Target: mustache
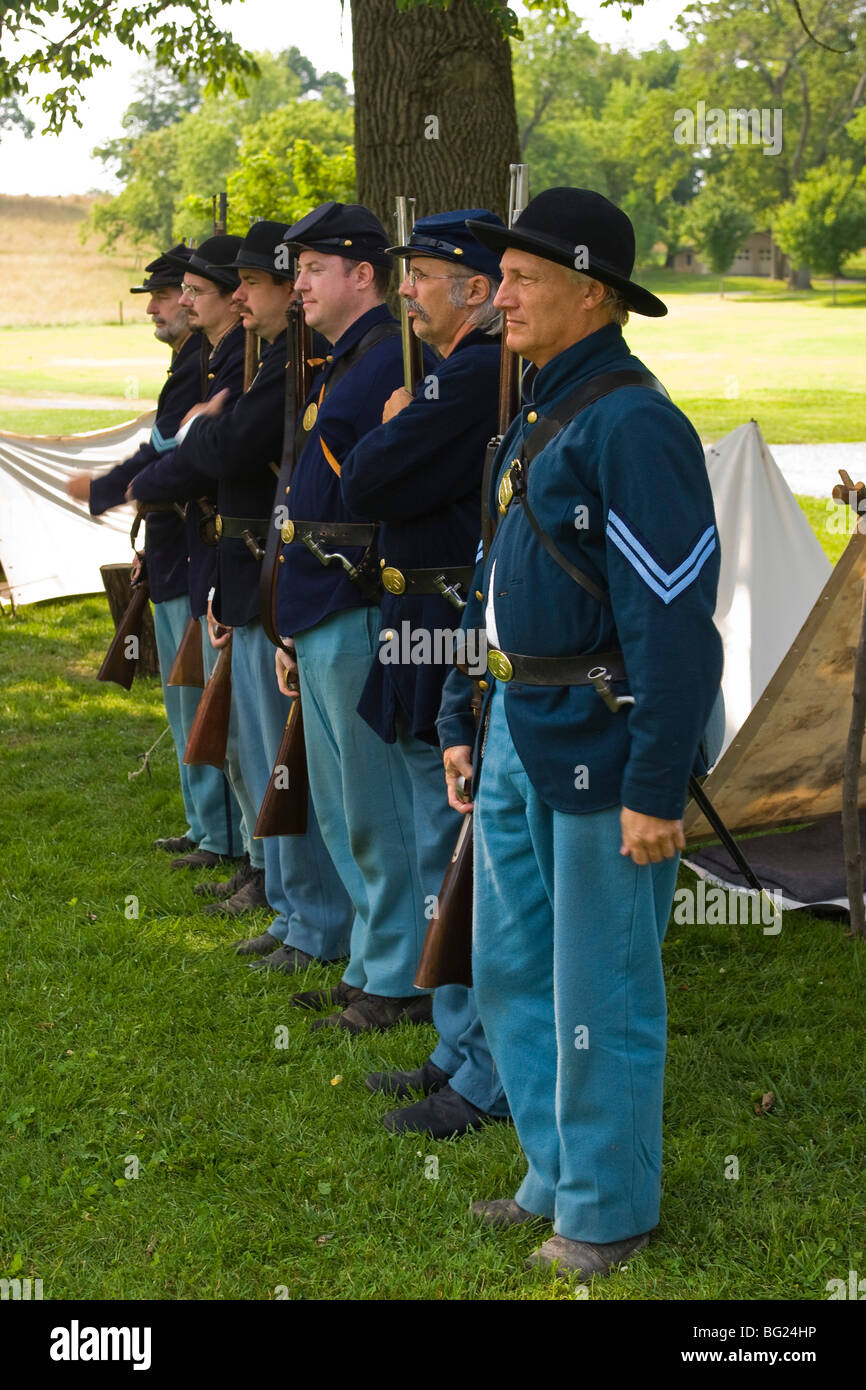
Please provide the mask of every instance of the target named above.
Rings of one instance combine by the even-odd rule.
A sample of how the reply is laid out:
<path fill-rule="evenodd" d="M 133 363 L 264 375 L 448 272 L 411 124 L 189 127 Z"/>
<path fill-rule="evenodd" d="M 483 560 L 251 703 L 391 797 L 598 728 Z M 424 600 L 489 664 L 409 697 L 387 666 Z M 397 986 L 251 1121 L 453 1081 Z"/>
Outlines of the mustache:
<path fill-rule="evenodd" d="M 429 322 L 429 316 L 417 300 L 411 299 L 405 299 L 407 310 L 414 312 L 418 318 L 425 322 Z"/>

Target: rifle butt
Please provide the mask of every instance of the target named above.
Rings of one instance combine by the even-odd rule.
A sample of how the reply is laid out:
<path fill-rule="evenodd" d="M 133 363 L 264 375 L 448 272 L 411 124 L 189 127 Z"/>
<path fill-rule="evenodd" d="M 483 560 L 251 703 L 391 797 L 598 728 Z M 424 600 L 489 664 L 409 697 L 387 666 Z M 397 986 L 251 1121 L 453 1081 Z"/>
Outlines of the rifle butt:
<path fill-rule="evenodd" d="M 183 761 L 187 765 L 210 765 L 222 770 L 225 763 L 231 705 L 231 640 L 220 652 L 217 662 L 200 700 L 188 739 Z"/>
<path fill-rule="evenodd" d="M 114 636 L 96 677 L 100 681 L 116 683 L 128 691 L 133 683 L 139 660 L 142 631 L 149 592 L 148 584 L 143 583 L 133 588 L 129 602 L 119 622 Z"/>
<path fill-rule="evenodd" d="M 300 696 L 292 698 L 290 711 L 266 792 L 254 827 L 254 838 L 266 838 L 279 835 L 303 835 L 307 829 L 309 786 Z"/>
<path fill-rule="evenodd" d="M 471 951 L 472 947 L 473 862 L 473 833 L 472 814 L 465 816 L 455 848 L 445 874 L 434 914 L 429 926 L 414 983 L 417 988 L 434 989 L 450 983 L 472 987 Z"/>
<path fill-rule="evenodd" d="M 201 625 L 198 619 L 190 617 L 178 647 L 167 682 L 168 686 L 183 686 L 203 689 L 205 684 L 203 662 Z"/>

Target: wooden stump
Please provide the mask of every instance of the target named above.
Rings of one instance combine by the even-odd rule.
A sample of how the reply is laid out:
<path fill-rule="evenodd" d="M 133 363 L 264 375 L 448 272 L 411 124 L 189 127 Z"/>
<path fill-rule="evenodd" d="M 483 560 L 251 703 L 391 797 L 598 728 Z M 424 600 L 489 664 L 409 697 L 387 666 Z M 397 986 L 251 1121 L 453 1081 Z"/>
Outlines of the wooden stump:
<path fill-rule="evenodd" d="M 130 599 L 131 587 L 130 583 L 131 563 L 116 563 L 101 566 L 100 571 L 116 630 Z M 137 675 L 156 676 L 160 674 L 156 642 L 151 609 L 147 606 L 142 627 L 140 646 L 140 654 Z"/>

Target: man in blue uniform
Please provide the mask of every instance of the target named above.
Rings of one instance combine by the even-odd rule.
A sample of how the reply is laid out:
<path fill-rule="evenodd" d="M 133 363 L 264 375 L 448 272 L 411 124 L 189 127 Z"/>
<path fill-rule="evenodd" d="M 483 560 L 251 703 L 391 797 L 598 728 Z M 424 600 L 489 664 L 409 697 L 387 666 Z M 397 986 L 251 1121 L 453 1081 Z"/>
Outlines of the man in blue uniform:
<path fill-rule="evenodd" d="M 232 699 L 237 711 L 241 771 L 255 808 L 260 806 L 269 782 L 285 720 L 283 704 L 274 683 L 272 649 L 259 620 L 259 581 L 263 542 L 270 521 L 283 434 L 287 310 L 293 293 L 289 269 L 278 269 L 274 254 L 286 225 L 263 220 L 252 225 L 232 263 L 241 281 L 235 296 L 245 327 L 257 333 L 266 345 L 252 387 L 228 409 L 225 394 L 220 391 L 183 421 L 171 465 L 171 487 L 183 479 L 190 497 L 216 480 L 219 513 L 216 526 L 219 539 L 213 613 L 220 623 L 232 629 Z M 265 933 L 237 945 L 239 953 L 272 956 L 275 949 L 281 952 L 281 963 L 295 972 L 315 959 L 334 960 L 346 952 L 352 911 L 311 814 L 306 835 L 268 838 L 264 842 L 266 900 L 277 915 Z"/>
<path fill-rule="evenodd" d="M 442 213 L 417 221 L 407 245 L 391 250 L 408 258 L 408 270 L 400 287 L 416 335 L 442 356 L 437 368 L 420 382 L 414 397 L 399 387 L 385 407 L 385 423 L 363 436 L 344 462 L 341 479 L 343 498 L 351 513 L 380 521 L 379 554 L 385 592 L 381 612 L 381 640 L 357 708 L 372 728 L 403 757 L 412 791 L 411 811 L 425 901 L 434 902 L 459 833 L 460 817 L 446 805 L 435 725 L 444 680 L 451 666 L 446 637 L 458 627 L 461 609 L 470 591 L 480 532 L 480 498 L 485 446 L 497 429 L 501 315 L 492 306 L 500 280 L 498 257 L 466 231 L 467 217 L 503 227 L 496 215 L 479 208 Z M 476 1129 L 488 1118 L 508 1115 L 502 1087 L 485 1041 L 471 990 L 452 984 L 435 991 L 432 1015 L 441 1039 L 432 1056 L 416 1071 L 370 1075 L 367 1087 L 402 1099 L 418 1091 L 426 1098 L 384 1116 L 385 1127 L 393 1131 L 412 1130 L 442 1138 Z"/>
<path fill-rule="evenodd" d="M 384 744 L 356 712 L 359 699 L 377 650 L 380 620 L 373 526 L 354 517 L 340 497 L 341 466 L 359 439 L 381 422 L 383 407 L 403 379 L 400 332 L 384 301 L 392 265 L 385 232 L 375 216 L 363 206 L 325 203 L 287 232 L 286 245 L 299 255 L 296 288 L 303 301 L 306 322 L 333 345 L 302 414 L 303 444 L 284 504 L 288 510 L 278 588 L 278 628 L 288 652 L 277 650 L 277 675 L 286 694 L 299 673 L 311 794 L 332 856 L 355 908 L 350 962 L 334 997 L 346 1009 L 312 1026 L 335 1026 L 357 1033 L 430 1018 L 430 999 L 412 990 L 425 930 L 424 897 L 412 824 L 406 817 L 413 796 L 405 765 L 392 745 Z"/>
<path fill-rule="evenodd" d="M 478 238 L 502 254 L 503 283 L 495 301 L 505 314 L 508 345 L 532 362 L 524 381 L 524 404 L 498 452 L 487 503 L 499 524 L 464 621 L 486 627 L 492 680 L 482 718 L 483 761 L 475 790 L 475 990 L 480 1014 L 529 1165 L 516 1197 L 478 1202 L 472 1210 L 490 1226 L 552 1220 L 555 1233 L 531 1259 L 585 1277 L 607 1272 L 644 1245 L 659 1215 L 665 1003 L 660 949 L 674 890 L 688 780 L 721 677 L 721 642 L 712 622 L 720 556 L 701 442 L 690 424 L 626 348 L 621 329 L 629 309 L 658 317 L 666 309 L 631 280 L 635 240 L 629 219 L 598 193 L 553 188 L 533 199 L 508 232 L 476 225 Z M 455 671 L 447 683 L 439 724 L 452 805 L 458 810 L 457 777 L 472 774 L 473 726 L 464 677 Z"/>
<path fill-rule="evenodd" d="M 190 613 L 188 547 L 182 512 L 168 501 L 146 510 L 144 564 L 153 605 L 154 622 L 165 705 L 178 760 L 182 793 L 188 826 L 183 835 L 154 842 L 157 847 L 174 853 L 193 852 L 208 867 L 240 854 L 239 811 L 222 772 L 210 767 L 190 767 L 183 764 L 183 754 L 201 694 L 196 689 L 165 684 Z M 150 294 L 146 310 L 153 320 L 155 337 L 172 346 L 172 360 L 159 399 L 151 436 L 131 457 L 105 474 L 78 473 L 68 480 L 69 495 L 87 502 L 94 516 L 123 504 L 131 481 L 160 455 L 190 407 L 202 399 L 201 338 L 182 293 L 182 283 L 192 252 L 180 243 L 148 264 L 145 281 L 130 292 Z"/>

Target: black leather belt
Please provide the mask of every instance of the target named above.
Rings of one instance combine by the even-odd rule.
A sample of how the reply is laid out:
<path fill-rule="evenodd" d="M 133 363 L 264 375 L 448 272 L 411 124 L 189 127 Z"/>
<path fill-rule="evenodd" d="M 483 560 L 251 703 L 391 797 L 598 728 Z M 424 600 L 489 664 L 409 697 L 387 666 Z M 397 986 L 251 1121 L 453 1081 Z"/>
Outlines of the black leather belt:
<path fill-rule="evenodd" d="M 402 569 L 387 565 L 382 560 L 381 577 L 384 588 L 393 595 L 409 594 L 428 595 L 438 594 L 448 597 L 447 591 L 461 585 L 467 595 L 474 576 L 474 566 L 457 566 L 417 569 Z"/>
<path fill-rule="evenodd" d="M 253 536 L 266 536 L 270 522 L 270 518 L 255 518 L 231 517 L 218 514 L 215 521 L 215 530 L 217 538 L 227 538 L 246 539 L 245 532 Z"/>
<path fill-rule="evenodd" d="M 506 683 L 513 680 L 525 684 L 544 686 L 567 686 L 592 684 L 588 674 L 598 668 L 603 668 L 611 682 L 626 679 L 626 674 L 622 652 L 618 650 L 597 652 L 573 657 L 539 657 L 508 653 L 492 647 L 487 654 L 487 668 L 497 680 Z"/>
<path fill-rule="evenodd" d="M 281 528 L 281 537 L 284 544 L 305 542 L 308 535 L 317 541 L 340 545 L 361 546 L 369 546 L 376 537 L 377 525 L 370 523 L 366 524 L 338 523 L 295 520 L 287 520 Z"/>

